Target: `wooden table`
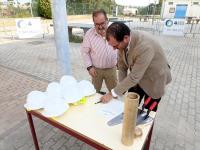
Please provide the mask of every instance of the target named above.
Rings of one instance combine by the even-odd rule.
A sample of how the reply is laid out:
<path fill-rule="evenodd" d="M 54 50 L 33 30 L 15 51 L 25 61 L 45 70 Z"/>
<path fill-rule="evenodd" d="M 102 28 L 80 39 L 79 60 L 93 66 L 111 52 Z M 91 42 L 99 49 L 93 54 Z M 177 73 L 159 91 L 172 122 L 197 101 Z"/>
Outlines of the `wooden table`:
<path fill-rule="evenodd" d="M 147 150 L 149 147 L 153 128 L 153 124 L 144 125 L 140 125 L 143 132 L 142 136 L 134 139 L 133 145 L 128 147 L 122 144 L 121 141 L 122 124 L 117 125 L 113 126 L 108 126 L 107 123 L 108 120 L 102 115 L 98 111 L 104 104 L 101 103 L 97 104 L 93 104 L 102 96 L 98 94 L 93 95 L 95 96 L 88 97 L 87 103 L 83 105 L 75 106 L 71 106 L 62 116 L 54 118 L 47 118 L 40 113 L 44 110 L 38 110 L 26 111 L 34 143 L 36 150 L 39 150 L 39 147 L 35 130 L 33 121 L 32 116 L 34 116 L 65 132 L 90 145 L 97 149 L 102 150 L 114 149 L 115 150 L 141 150 L 145 144 Z M 153 117 L 155 117 L 155 113 L 149 114 Z"/>

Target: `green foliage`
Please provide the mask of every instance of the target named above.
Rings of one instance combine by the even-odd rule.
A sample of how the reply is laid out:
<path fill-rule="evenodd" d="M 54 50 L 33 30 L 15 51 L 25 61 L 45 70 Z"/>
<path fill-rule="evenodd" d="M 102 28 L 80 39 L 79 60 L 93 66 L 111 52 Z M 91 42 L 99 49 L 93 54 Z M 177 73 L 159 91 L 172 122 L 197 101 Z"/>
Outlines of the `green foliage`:
<path fill-rule="evenodd" d="M 103 8 L 108 14 L 112 14 L 112 10 L 115 5 L 115 1 L 111 0 L 67 0 L 67 9 L 68 15 L 75 15 L 90 14 L 94 11 L 93 10 L 97 9 L 101 9 Z"/>
<path fill-rule="evenodd" d="M 16 14 L 13 16 L 16 18 L 20 18 L 31 17 L 31 15 L 30 10 L 18 10 Z"/>
<path fill-rule="evenodd" d="M 51 4 L 51 0 L 38 0 L 38 12 L 41 17 L 48 18 L 48 19 L 52 18 Z"/>
<path fill-rule="evenodd" d="M 115 5 L 115 1 L 111 0 L 67 0 L 66 3 L 67 3 L 66 8 L 67 6 L 67 14 L 70 15 L 77 15 L 90 14 L 94 11 L 92 10 L 103 8 L 108 14 L 112 14 L 112 10 Z M 53 0 L 34 0 L 38 2 L 38 11 L 40 16 L 47 18 L 52 18 L 51 7 L 51 1 Z"/>
<path fill-rule="evenodd" d="M 69 37 L 69 42 L 78 43 L 82 43 L 83 39 L 84 38 L 76 35 L 73 35 Z"/>
<path fill-rule="evenodd" d="M 38 1 L 39 0 L 32 0 L 32 9 L 33 15 L 34 17 L 38 17 L 39 15 L 38 8 L 39 10 Z"/>
<path fill-rule="evenodd" d="M 27 17 L 31 17 L 31 13 L 30 8 L 26 9 L 22 9 L 18 7 L 14 7 L 13 5 L 8 5 L 8 7 L 3 9 L 1 9 L 1 17 L 6 17 L 10 18 L 8 17 L 15 18 L 20 18 Z"/>
<path fill-rule="evenodd" d="M 141 15 L 147 15 L 148 13 L 148 8 L 146 7 L 139 7 L 138 10 L 138 14 Z"/>

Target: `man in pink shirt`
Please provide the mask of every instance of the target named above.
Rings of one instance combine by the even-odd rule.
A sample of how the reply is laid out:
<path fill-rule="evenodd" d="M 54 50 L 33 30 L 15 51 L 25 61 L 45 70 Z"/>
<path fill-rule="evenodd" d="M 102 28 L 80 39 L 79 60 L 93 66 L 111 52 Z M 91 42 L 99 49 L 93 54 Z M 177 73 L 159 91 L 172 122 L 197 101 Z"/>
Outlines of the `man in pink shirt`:
<path fill-rule="evenodd" d="M 92 78 L 92 82 L 95 88 L 98 93 L 103 93 L 100 91 L 102 86 L 103 80 L 105 81 L 106 86 L 110 92 L 117 84 L 116 70 L 117 56 L 117 52 L 113 50 L 113 47 L 109 45 L 105 38 L 106 34 L 106 30 L 108 26 L 108 19 L 105 11 L 101 9 L 102 10 L 97 10 L 93 12 L 92 17 L 93 17 L 94 27 L 87 31 L 84 37 L 81 49 L 82 56 L 84 60 L 85 65 L 89 73 Z"/>

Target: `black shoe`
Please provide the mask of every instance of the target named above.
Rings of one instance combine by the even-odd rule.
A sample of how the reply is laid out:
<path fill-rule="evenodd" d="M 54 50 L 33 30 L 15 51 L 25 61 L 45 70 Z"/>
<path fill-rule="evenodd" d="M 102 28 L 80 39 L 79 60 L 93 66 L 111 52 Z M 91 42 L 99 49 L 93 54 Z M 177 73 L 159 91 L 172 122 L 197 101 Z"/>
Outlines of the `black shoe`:
<path fill-rule="evenodd" d="M 102 95 L 105 95 L 107 93 L 102 91 L 101 91 L 97 92 Z"/>

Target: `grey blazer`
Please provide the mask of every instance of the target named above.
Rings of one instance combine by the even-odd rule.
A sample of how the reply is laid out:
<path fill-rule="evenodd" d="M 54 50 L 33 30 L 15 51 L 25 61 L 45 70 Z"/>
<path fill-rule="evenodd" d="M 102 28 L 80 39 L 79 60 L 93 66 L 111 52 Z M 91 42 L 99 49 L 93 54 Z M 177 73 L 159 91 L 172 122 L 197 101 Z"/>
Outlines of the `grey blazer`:
<path fill-rule="evenodd" d="M 118 54 L 118 67 L 119 71 L 118 73 L 119 79 L 119 83 L 114 89 L 117 95 L 121 95 L 125 92 L 130 88 L 138 84 L 147 94 L 153 98 L 159 98 L 164 95 L 165 87 L 172 79 L 169 67 L 164 53 L 161 46 L 154 40 L 153 36 L 145 32 L 139 31 L 132 31 L 130 36 L 131 38 L 130 45 L 129 49 L 127 53 L 127 59 L 125 59 L 125 51 L 119 51 Z M 128 73 L 128 68 L 130 71 L 129 75 Z"/>

